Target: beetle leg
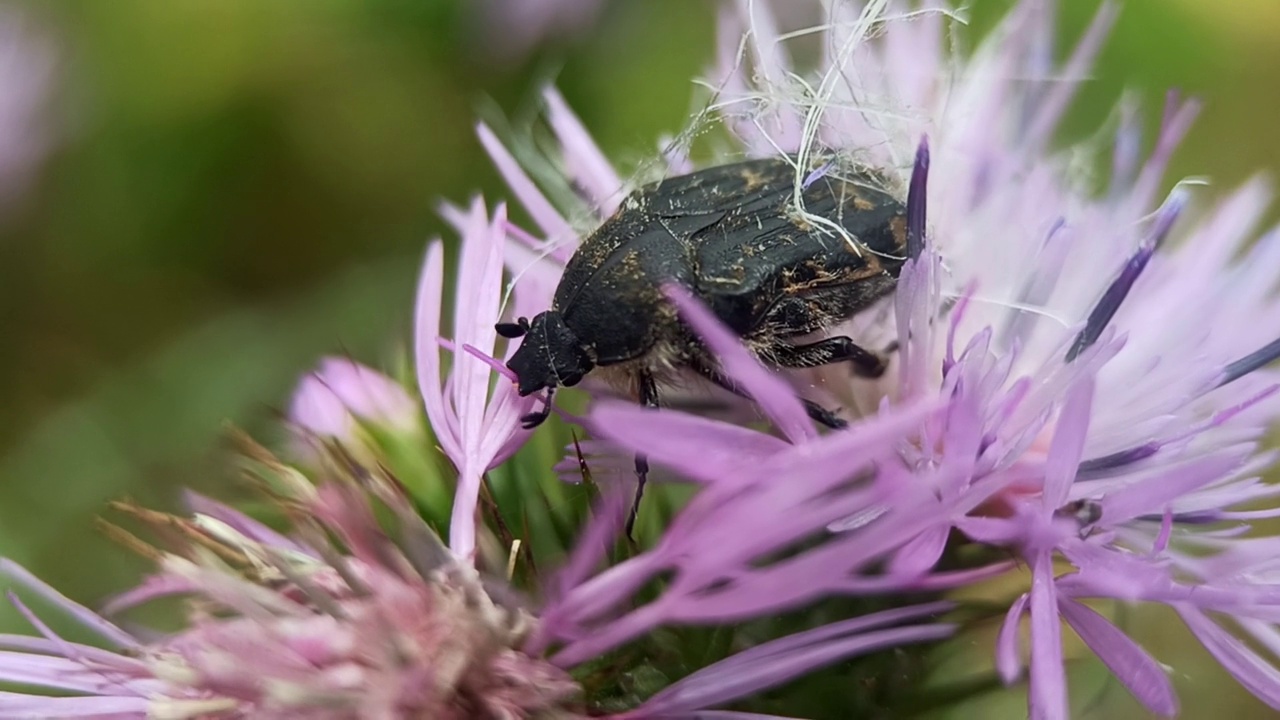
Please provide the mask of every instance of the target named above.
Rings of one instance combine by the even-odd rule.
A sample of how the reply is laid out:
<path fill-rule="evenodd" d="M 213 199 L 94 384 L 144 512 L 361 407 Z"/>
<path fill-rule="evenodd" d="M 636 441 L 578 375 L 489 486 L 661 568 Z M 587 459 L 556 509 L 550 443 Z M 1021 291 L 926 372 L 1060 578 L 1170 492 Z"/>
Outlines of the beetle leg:
<path fill-rule="evenodd" d="M 637 484 L 635 495 L 625 527 L 628 538 L 632 538 L 633 528 L 637 518 L 639 506 L 645 489 L 649 467 L 647 457 L 641 454 L 637 454 L 634 459 Z M 657 384 L 651 373 L 645 370 L 641 370 L 638 375 L 638 392 L 640 404 L 646 408 L 656 409 L 659 405 Z"/>
<path fill-rule="evenodd" d="M 768 355 L 781 366 L 792 368 L 808 368 L 847 361 L 853 364 L 856 374 L 862 377 L 871 378 L 879 377 L 884 374 L 886 363 L 884 358 L 857 345 L 848 336 L 835 336 L 804 345 L 795 345 L 780 343 L 768 349 Z"/>
<path fill-rule="evenodd" d="M 540 410 L 523 415 L 520 417 L 522 429 L 532 429 L 540 425 L 548 419 L 552 411 L 554 388 L 547 388 L 547 392 L 543 408 Z"/>
<path fill-rule="evenodd" d="M 720 387 L 741 397 L 752 400 L 749 394 L 729 378 L 717 370 L 702 362 L 694 360 L 688 363 L 689 367 L 700 375 Z M 842 429 L 847 427 L 847 422 L 831 411 L 811 400 L 804 398 L 800 398 L 809 417 L 820 424 L 832 429 Z"/>
<path fill-rule="evenodd" d="M 836 413 L 823 407 L 812 400 L 801 398 L 807 413 L 813 420 L 829 428 L 838 430 L 848 427 L 848 422 L 837 416 Z"/>
<path fill-rule="evenodd" d="M 805 398 L 800 398 L 809 417 L 816 422 L 829 428 L 838 430 L 848 427 L 848 422 L 837 416 L 836 413 L 823 407 L 815 402 Z"/>

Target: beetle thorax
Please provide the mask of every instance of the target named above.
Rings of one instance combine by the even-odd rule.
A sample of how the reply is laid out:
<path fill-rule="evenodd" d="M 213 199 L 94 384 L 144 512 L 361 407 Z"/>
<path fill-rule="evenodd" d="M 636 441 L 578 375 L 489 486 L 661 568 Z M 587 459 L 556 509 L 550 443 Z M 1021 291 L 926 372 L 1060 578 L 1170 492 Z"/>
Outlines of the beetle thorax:
<path fill-rule="evenodd" d="M 573 331 L 568 327 L 560 313 L 554 310 L 538 314 L 530 322 L 521 344 L 508 363 L 509 369 L 517 375 L 520 395 L 526 396 L 542 389 L 576 385 L 588 373 L 594 368 L 594 363 Z"/>

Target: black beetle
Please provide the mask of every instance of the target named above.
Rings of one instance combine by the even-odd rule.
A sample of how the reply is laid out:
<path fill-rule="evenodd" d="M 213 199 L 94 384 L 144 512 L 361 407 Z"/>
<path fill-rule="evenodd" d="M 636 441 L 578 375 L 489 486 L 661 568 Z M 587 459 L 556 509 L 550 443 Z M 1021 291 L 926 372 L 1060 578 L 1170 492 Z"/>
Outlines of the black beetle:
<path fill-rule="evenodd" d="M 860 375 L 875 377 L 884 371 L 884 360 L 841 335 L 804 343 L 796 340 L 839 324 L 893 290 L 907 250 L 907 208 L 885 190 L 885 180 L 871 169 L 846 167 L 830 157 L 799 173 L 794 157 L 774 157 L 717 166 L 643 187 L 626 198 L 621 209 L 585 240 L 568 263 L 549 311 L 496 326 L 502 336 L 525 339 L 508 362 L 522 396 L 547 389 L 546 407 L 524 418 L 526 427 L 536 426 L 548 417 L 554 389 L 573 385 L 596 369 L 647 407 L 658 406 L 658 381 L 681 369 L 689 369 L 730 390 L 742 395 L 681 319 L 661 289 L 670 282 L 684 287 L 705 304 L 763 360 L 776 366 L 797 368 L 849 361 Z M 810 416 L 830 428 L 845 424 L 830 411 L 806 401 Z M 635 460 L 642 488 L 647 462 Z"/>

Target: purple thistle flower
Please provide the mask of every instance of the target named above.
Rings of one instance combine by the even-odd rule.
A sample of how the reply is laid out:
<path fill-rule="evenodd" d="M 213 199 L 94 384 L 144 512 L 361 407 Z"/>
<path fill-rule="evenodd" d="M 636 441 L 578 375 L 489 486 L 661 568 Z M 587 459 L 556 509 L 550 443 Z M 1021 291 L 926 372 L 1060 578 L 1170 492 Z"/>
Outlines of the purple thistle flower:
<path fill-rule="evenodd" d="M 827 367 L 792 379 L 801 389 L 821 388 L 861 415 L 937 397 L 949 401 L 895 450 L 913 469 L 903 481 L 923 493 L 914 499 L 893 498 L 922 522 L 877 550 L 894 554 L 890 573 L 923 573 L 936 564 L 954 527 L 980 543 L 1017 548 L 1032 567 L 1032 589 L 1013 603 L 997 657 L 1003 677 L 1017 678 L 1016 620 L 1031 612 L 1031 714 L 1039 718 L 1068 716 L 1060 625 L 1065 620 L 1141 702 L 1158 714 L 1176 714 L 1176 698 L 1165 672 L 1141 647 L 1079 600 L 1101 598 L 1168 603 L 1235 678 L 1265 701 L 1280 708 L 1280 672 L 1274 659 L 1253 647 L 1278 648 L 1272 559 L 1280 547 L 1274 538 L 1243 539 L 1253 520 L 1273 516 L 1278 489 L 1257 479 L 1273 456 L 1257 452 L 1262 433 L 1280 409 L 1274 373 L 1263 368 L 1280 354 L 1280 308 L 1272 296 L 1280 237 L 1268 232 L 1237 262 L 1234 255 L 1252 241 L 1270 193 L 1263 182 L 1248 183 L 1198 223 L 1187 217 L 1188 187 L 1157 197 L 1165 166 L 1197 110 L 1171 93 L 1151 157 L 1140 159 L 1136 107 L 1122 104 L 1107 192 L 1095 195 L 1068 154 L 1050 151 L 1053 133 L 1106 35 L 1117 9 L 1106 3 L 1061 68 L 1052 67 L 1053 12 L 1049 3 L 1021 2 L 970 58 L 944 51 L 948 13 L 874 1 L 834 4 L 829 22 L 817 31 L 825 54 L 812 77 L 797 70 L 764 4 L 741 2 L 722 12 L 715 108 L 750 156 L 799 155 L 830 147 L 883 171 L 908 201 L 910 253 L 895 299 L 834 331 L 899 351 L 880 381 L 851 380 L 845 368 Z M 679 414 L 603 405 L 592 414 L 593 431 L 707 486 L 688 510 L 766 469 L 805 479 L 835 471 L 796 455 L 815 445 L 777 381 L 754 382 L 761 410 L 787 440 Z M 552 94 L 549 110 L 573 186 L 600 185 L 577 207 L 558 212 L 486 130 L 481 137 L 510 186 L 540 227 L 542 238 L 515 227 L 507 265 L 548 303 L 558 264 L 571 255 L 577 231 L 566 218 L 607 216 L 630 188 L 588 169 L 599 152 Z M 641 632 L 654 621 L 645 608 L 604 628 L 567 628 L 564 635 L 589 645 L 599 634 Z M 681 538 L 679 519 L 645 562 L 669 572 Z M 846 527 L 866 528 L 868 509 L 883 499 L 870 494 L 850 503 Z M 692 169 L 678 144 L 666 149 L 670 174 Z M 626 589 L 627 563 L 602 573 L 609 590 Z M 704 322 L 699 328 L 728 364 L 734 351 Z M 736 527 L 762 528 L 780 521 L 743 514 Z M 716 611 L 756 612 L 745 594 Z M 870 425 L 833 441 L 855 447 Z M 843 591 L 818 582 L 813 595 Z M 1240 509 L 1267 500 L 1268 510 Z M 702 565 L 694 578 L 716 577 Z"/>
<path fill-rule="evenodd" d="M 1026 609 L 1031 613 L 1031 716 L 1068 717 L 1060 624 L 1064 619 L 1138 699 L 1157 714 L 1176 714 L 1177 700 L 1164 670 L 1135 643 L 1079 599 L 1100 598 L 1169 603 L 1231 673 L 1265 702 L 1280 700 L 1280 670 L 1209 616 L 1230 617 L 1251 640 L 1266 646 L 1275 636 L 1274 581 L 1261 568 L 1279 546 L 1273 539 L 1242 541 L 1234 537 L 1252 520 L 1277 511 L 1242 512 L 1236 508 L 1280 493 L 1256 479 L 1272 455 L 1256 453 L 1264 429 L 1277 415 L 1275 375 L 1259 369 L 1280 354 L 1268 341 L 1280 334 L 1280 305 L 1271 296 L 1278 239 L 1269 233 L 1238 263 L 1232 255 L 1250 240 L 1268 196 L 1259 182 L 1245 186 L 1198 226 L 1183 220 L 1187 190 L 1179 189 L 1155 207 L 1162 170 L 1196 109 L 1171 95 L 1154 153 L 1144 164 L 1135 159 L 1136 114 L 1128 109 L 1117 135 L 1112 187 L 1103 198 L 1092 197 L 1047 143 L 1116 12 L 1106 4 L 1060 71 L 1046 65 L 1053 16 L 1043 3 L 1023 2 L 959 71 L 938 50 L 944 17 L 925 13 L 893 21 L 868 10 L 831 23 L 816 97 L 796 97 L 779 38 L 759 14 L 743 20 L 751 29 L 755 85 L 734 61 L 721 63 L 730 95 L 720 105 L 739 109 L 743 140 L 757 152 L 804 152 L 813 144 L 852 149 L 877 166 L 901 170 L 914 195 L 928 177 L 927 227 L 921 198 L 910 211 L 916 257 L 904 268 L 895 301 L 899 362 L 878 390 L 886 403 L 943 393 L 953 404 L 920 432 L 920 467 L 952 467 L 960 482 L 939 495 L 986 486 L 987 501 L 953 523 L 978 542 L 1018 547 L 1032 567 L 1032 589 L 1014 603 L 998 655 L 1002 674 L 1010 682 L 1018 673 L 1013 624 Z M 936 560 L 947 535 L 940 526 L 910 550 Z M 1247 559 L 1224 575 L 1207 571 L 1246 548 Z M 828 389 L 841 384 L 830 368 L 820 374 Z M 1175 228 L 1182 239 L 1175 251 L 1162 248 Z M 931 143 L 906 162 L 925 133 Z M 1075 568 L 1062 574 L 1054 565 L 1063 560 Z"/>
<path fill-rule="evenodd" d="M 560 643 L 555 662 L 579 663 L 664 624 L 729 622 L 798 606 L 833 593 L 862 593 L 936 589 L 966 582 L 999 571 L 999 566 L 952 574 L 905 573 L 899 578 L 859 577 L 855 574 L 914 536 L 910 528 L 938 524 L 947 516 L 926 497 L 896 498 L 893 490 L 913 487 L 897 475 L 904 468 L 880 468 L 875 483 L 837 502 L 828 497 L 870 466 L 862 464 L 830 465 L 833 457 L 855 457 L 868 464 L 895 445 L 886 439 L 910 429 L 928 409 L 923 406 L 855 433 L 829 438 L 822 444 L 791 385 L 762 367 L 698 307 L 676 299 L 718 355 L 726 371 L 796 447 L 767 435 L 734 425 L 673 413 L 651 413 L 629 405 L 601 405 L 592 414 L 590 429 L 624 449 L 642 449 L 655 461 L 711 486 L 672 522 L 655 549 L 587 579 L 588 560 L 574 560 L 575 583 L 562 580 L 560 594 L 548 605 L 534 647 Z M 545 240 L 512 225 L 507 263 L 515 277 L 515 295 L 534 308 L 547 306 L 579 231 L 548 201 L 494 136 L 482 125 L 479 135 L 510 187 L 545 235 Z M 588 216 L 603 217 L 615 211 L 626 190 L 558 94 L 547 92 L 550 125 L 560 141 L 572 185 L 582 189 Z M 827 525 L 867 511 L 872 506 L 888 519 L 863 533 L 843 535 L 845 553 L 834 547 L 802 557 L 802 562 L 748 572 L 751 562 L 825 529 Z M 646 582 L 669 571 L 683 579 L 650 606 L 628 612 L 621 611 Z M 794 470 L 797 477 L 825 463 L 834 471 L 805 483 L 787 483 L 783 474 Z M 931 512 L 869 542 L 867 538 L 925 507 Z M 740 543 L 741 527 L 771 527 L 753 543 Z M 938 626 L 922 626 L 920 639 L 938 637 Z M 739 579 L 713 594 L 706 591 L 729 578 Z M 780 502 L 794 503 L 797 513 L 779 513 Z M 584 542 L 579 551 L 589 555 L 599 544 Z M 673 151 L 671 167 L 683 167 L 685 160 Z M 747 473 L 735 472 L 766 460 L 772 461 Z M 835 567 L 847 567 L 852 576 L 842 578 Z M 717 479 L 730 477 L 735 482 L 716 486 Z M 706 549 L 724 547 L 718 556 Z"/>

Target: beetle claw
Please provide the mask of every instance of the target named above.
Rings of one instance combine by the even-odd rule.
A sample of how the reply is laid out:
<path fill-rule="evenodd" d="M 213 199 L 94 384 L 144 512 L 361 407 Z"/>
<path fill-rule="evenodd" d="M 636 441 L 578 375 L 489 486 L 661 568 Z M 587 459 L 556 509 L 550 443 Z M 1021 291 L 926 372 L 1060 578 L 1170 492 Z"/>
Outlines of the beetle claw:
<path fill-rule="evenodd" d="M 807 413 L 813 420 L 833 430 L 840 430 L 848 427 L 848 422 L 843 419 L 838 417 L 835 413 L 808 399 L 801 399 L 804 405 Z"/>
<path fill-rule="evenodd" d="M 554 393 L 554 388 L 548 388 L 543 407 L 541 410 L 529 413 L 520 417 L 522 428 L 528 430 L 536 427 L 546 421 L 551 413 Z"/>
<path fill-rule="evenodd" d="M 625 525 L 625 534 L 630 541 L 634 542 L 634 528 L 638 515 L 639 506 L 644 494 L 649 468 L 647 458 L 643 455 L 636 455 L 634 459 L 637 485 L 633 501 Z"/>

